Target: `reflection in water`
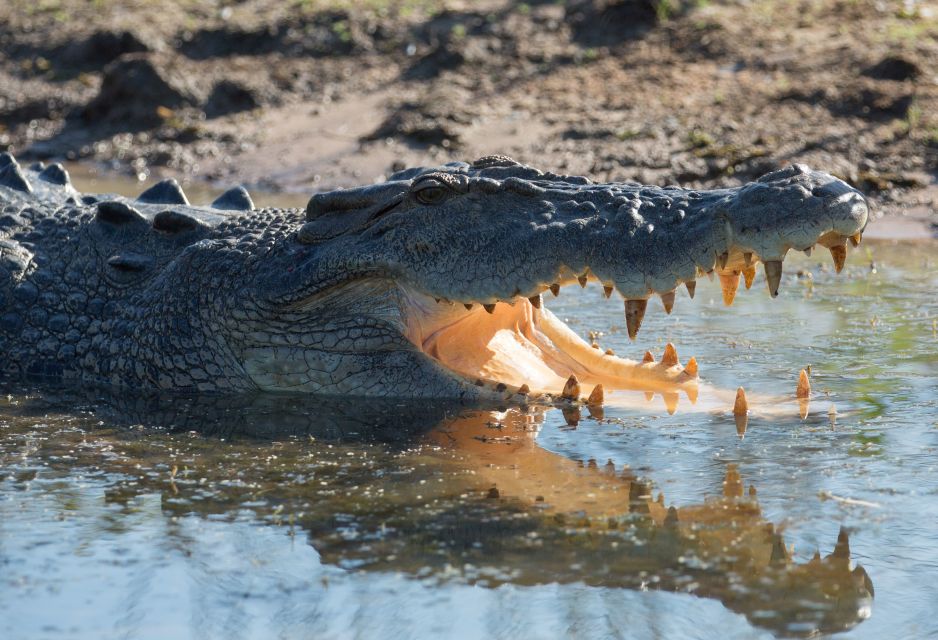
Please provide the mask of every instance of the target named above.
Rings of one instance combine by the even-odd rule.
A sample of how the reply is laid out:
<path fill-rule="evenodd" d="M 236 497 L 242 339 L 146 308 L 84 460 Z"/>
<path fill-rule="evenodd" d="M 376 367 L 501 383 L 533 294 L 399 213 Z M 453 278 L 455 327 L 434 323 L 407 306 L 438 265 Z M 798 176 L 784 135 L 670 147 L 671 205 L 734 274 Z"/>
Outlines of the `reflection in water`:
<path fill-rule="evenodd" d="M 449 580 L 493 588 L 500 585 L 583 584 L 602 589 L 667 590 L 715 599 L 756 625 L 779 633 L 803 635 L 847 629 L 869 616 L 874 587 L 862 566 L 852 567 L 847 532 L 842 530 L 830 556 L 794 563 L 779 528 L 764 518 L 753 485 L 746 487 L 735 464 L 726 464 L 722 495 L 692 504 L 669 505 L 662 492 L 653 497 L 650 481 L 608 461 L 578 461 L 546 451 L 535 440 L 549 407 L 534 406 L 497 411 L 429 403 L 341 403 L 300 397 L 262 396 L 191 398 L 100 394 L 78 398 L 73 392 L 44 390 L 41 398 L 18 394 L 0 415 L 8 425 L 0 453 L 4 467 L 14 468 L 14 486 L 35 479 L 39 462 L 53 472 L 76 474 L 78 469 L 120 477 L 105 493 L 107 503 L 129 509 L 138 496 L 159 494 L 162 514 L 171 522 L 194 514 L 211 519 L 252 512 L 255 518 L 305 532 L 322 561 L 354 572 L 393 572 L 439 580 L 441 590 Z M 122 518 L 111 512 L 108 527 L 120 529 Z M 38 432 L 31 415 L 51 425 Z M 175 543 L 183 551 L 192 543 L 180 538 Z M 563 416 L 570 425 L 585 418 L 568 415 Z"/>

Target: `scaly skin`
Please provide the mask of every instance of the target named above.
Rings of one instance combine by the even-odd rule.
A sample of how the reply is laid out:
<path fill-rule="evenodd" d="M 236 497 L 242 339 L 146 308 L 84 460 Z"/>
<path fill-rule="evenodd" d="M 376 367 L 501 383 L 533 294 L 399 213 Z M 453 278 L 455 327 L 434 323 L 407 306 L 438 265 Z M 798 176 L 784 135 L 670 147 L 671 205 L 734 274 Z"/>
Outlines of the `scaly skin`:
<path fill-rule="evenodd" d="M 858 192 L 831 176 L 799 166 L 784 168 L 739 188 L 703 192 L 618 183 L 592 184 L 587 179 L 543 173 L 499 156 L 437 168 L 409 169 L 378 185 L 314 195 L 306 210 L 254 209 L 245 191 L 231 190 L 210 207 L 192 207 L 174 181 L 163 181 L 134 200 L 113 196 L 84 196 L 74 191 L 61 167 L 21 169 L 10 155 L 0 155 L 0 355 L 7 372 L 95 381 L 118 386 L 203 391 L 260 390 L 376 396 L 524 399 L 523 392 L 558 392 L 571 373 L 581 382 L 625 388 L 671 389 L 696 384 L 696 363 L 683 368 L 674 356 L 643 364 L 596 352 L 544 308 L 541 292 L 589 278 L 624 297 L 630 336 L 636 336 L 649 296 L 657 293 L 670 311 L 675 288 L 717 268 L 727 294 L 756 261 L 764 261 L 771 294 L 776 292 L 786 251 L 830 246 L 837 261 L 848 237 L 859 237 L 868 219 L 868 205 Z M 579 398 L 578 384 L 567 394 Z"/>

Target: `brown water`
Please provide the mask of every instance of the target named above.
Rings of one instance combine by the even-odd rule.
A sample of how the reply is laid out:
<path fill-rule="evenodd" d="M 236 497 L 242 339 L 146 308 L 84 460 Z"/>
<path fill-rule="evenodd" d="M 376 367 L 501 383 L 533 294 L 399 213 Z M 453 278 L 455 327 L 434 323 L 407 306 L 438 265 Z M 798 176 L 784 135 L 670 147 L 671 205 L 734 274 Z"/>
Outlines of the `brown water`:
<path fill-rule="evenodd" d="M 603 301 L 600 290 L 565 291 L 548 305 L 582 334 L 597 330 L 601 345 L 633 357 L 673 340 L 683 359 L 695 354 L 704 380 L 715 387 L 784 400 L 754 405 L 743 435 L 726 406 L 683 398 L 672 416 L 660 395 L 631 408 L 607 407 L 602 416 L 547 407 L 482 410 L 441 404 L 367 403 L 263 395 L 231 398 L 130 397 L 92 390 L 26 387 L 6 382 L 0 408 L 0 638 L 710 638 L 754 638 L 838 632 L 848 638 L 938 638 L 938 479 L 938 244 L 869 242 L 854 253 L 841 276 L 801 255 L 787 261 L 781 296 L 771 301 L 761 279 L 729 309 L 722 307 L 718 285 L 701 281 L 695 300 L 679 297 L 673 316 L 649 309 L 637 347 L 624 335 L 621 306 Z M 814 393 L 806 420 L 791 399 L 800 367 L 811 364 Z"/>

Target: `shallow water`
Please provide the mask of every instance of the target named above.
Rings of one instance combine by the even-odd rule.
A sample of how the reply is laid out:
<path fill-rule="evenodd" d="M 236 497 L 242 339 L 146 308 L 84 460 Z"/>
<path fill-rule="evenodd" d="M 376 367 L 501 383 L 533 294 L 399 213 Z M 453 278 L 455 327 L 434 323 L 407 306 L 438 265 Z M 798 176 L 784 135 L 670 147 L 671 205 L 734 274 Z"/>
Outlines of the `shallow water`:
<path fill-rule="evenodd" d="M 731 394 L 741 384 L 750 394 L 753 412 L 743 433 L 720 394 L 704 393 L 695 405 L 682 395 L 672 416 L 659 394 L 635 407 L 607 406 L 602 417 L 545 407 L 481 410 L 443 404 L 357 403 L 278 397 L 198 398 L 113 396 L 101 391 L 5 384 L 0 417 L 0 638 L 398 638 L 443 637 L 488 638 L 754 638 L 836 632 L 848 638 L 925 638 L 938 636 L 934 605 L 938 600 L 938 302 L 938 244 L 868 242 L 852 253 L 845 273 L 835 277 L 826 256 L 791 257 L 781 295 L 771 301 L 761 277 L 729 310 L 722 306 L 718 285 L 701 280 L 695 301 L 680 295 L 673 316 L 650 307 L 636 347 L 628 343 L 619 303 L 603 300 L 599 288 L 566 289 L 547 305 L 583 335 L 596 330 L 601 345 L 633 358 L 673 340 L 683 360 L 694 354 L 706 383 Z M 814 394 L 806 420 L 793 399 L 799 368 L 811 364 Z"/>

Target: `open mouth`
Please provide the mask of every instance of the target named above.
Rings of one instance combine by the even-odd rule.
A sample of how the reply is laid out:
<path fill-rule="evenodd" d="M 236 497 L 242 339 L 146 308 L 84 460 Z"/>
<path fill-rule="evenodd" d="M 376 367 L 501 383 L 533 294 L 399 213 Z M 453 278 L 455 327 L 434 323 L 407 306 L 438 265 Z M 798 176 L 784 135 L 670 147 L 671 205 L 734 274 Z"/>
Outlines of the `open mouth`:
<path fill-rule="evenodd" d="M 641 363 L 625 359 L 584 340 L 547 308 L 543 296 L 525 298 L 520 296 L 497 304 L 457 303 L 436 299 L 409 289 L 405 294 L 407 301 L 407 337 L 415 345 L 449 370 L 475 383 L 515 392 L 560 396 L 572 399 L 586 398 L 600 384 L 602 389 L 676 390 L 682 387 L 691 394 L 697 380 L 697 364 L 693 358 L 682 366 L 672 345 L 668 345 L 662 358 L 656 362 L 648 353 Z"/>

